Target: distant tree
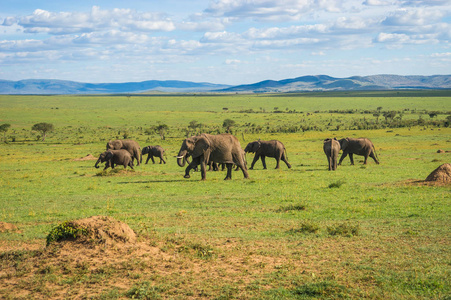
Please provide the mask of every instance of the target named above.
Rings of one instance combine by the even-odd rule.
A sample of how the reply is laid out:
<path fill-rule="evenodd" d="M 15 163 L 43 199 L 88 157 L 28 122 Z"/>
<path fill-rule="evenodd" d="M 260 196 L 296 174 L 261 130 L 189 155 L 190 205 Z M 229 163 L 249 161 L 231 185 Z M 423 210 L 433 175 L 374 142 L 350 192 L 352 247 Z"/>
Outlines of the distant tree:
<path fill-rule="evenodd" d="M 42 135 L 42 141 L 45 141 L 46 136 L 47 132 L 50 132 L 54 130 L 54 126 L 52 125 L 54 124 L 42 122 L 44 123 L 38 123 L 33 125 L 32 128 L 33 131 L 37 131 L 41 133 Z"/>
<path fill-rule="evenodd" d="M 159 124 L 156 128 L 158 133 L 159 133 L 161 139 L 164 140 L 165 140 L 165 136 L 169 129 L 168 125 L 164 124 Z"/>
<path fill-rule="evenodd" d="M 6 143 L 6 134 L 11 125 L 12 124 L 5 123 L 1 125 L 0 126 L 0 132 L 3 132 L 4 134 L 4 140 Z"/>
<path fill-rule="evenodd" d="M 433 119 L 435 117 L 437 117 L 438 113 L 436 112 L 430 112 L 428 113 L 430 118 Z"/>
<path fill-rule="evenodd" d="M 379 116 L 380 118 L 380 113 L 374 113 L 373 116 L 376 117 L 376 124 L 378 124 Z"/>
<path fill-rule="evenodd" d="M 389 111 L 391 112 L 387 112 L 382 115 L 385 117 L 385 120 L 388 124 L 388 119 L 392 120 L 392 122 L 397 113 L 396 111 Z"/>
<path fill-rule="evenodd" d="M 225 119 L 223 122 L 223 127 L 227 133 L 231 133 L 231 129 L 236 125 L 236 122 L 233 120 L 229 119 Z"/>

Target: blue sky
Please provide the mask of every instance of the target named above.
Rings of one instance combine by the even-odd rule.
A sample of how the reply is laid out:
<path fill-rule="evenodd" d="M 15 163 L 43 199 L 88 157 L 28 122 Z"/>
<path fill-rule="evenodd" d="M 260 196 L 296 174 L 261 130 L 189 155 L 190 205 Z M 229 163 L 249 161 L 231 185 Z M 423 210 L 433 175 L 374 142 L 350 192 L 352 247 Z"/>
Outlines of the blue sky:
<path fill-rule="evenodd" d="M 154 80 L 181 80 L 229 84 L 252 83 L 267 79 L 278 80 L 302 76 L 323 74 L 338 77 L 381 74 L 418 75 L 451 74 L 451 0 L 190 0 L 88 1 L 34 0 L 0 0 L 0 79 L 17 80 L 33 78 L 71 80 L 85 82 L 120 82 Z"/>

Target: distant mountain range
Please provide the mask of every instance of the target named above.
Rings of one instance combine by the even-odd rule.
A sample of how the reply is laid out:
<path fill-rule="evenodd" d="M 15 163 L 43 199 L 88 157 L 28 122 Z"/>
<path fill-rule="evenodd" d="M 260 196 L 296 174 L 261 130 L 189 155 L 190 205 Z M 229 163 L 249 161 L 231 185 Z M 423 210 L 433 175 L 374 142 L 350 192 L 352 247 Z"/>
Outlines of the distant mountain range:
<path fill-rule="evenodd" d="M 231 85 L 226 85 L 206 83 L 199 83 L 184 81 L 161 81 L 155 80 L 139 82 L 111 83 L 85 83 L 70 81 L 42 79 L 31 79 L 27 80 L 13 81 L 0 80 L 0 94 L 112 94 L 135 93 L 141 93 L 154 91 L 169 92 L 203 92 L 227 88 Z"/>
<path fill-rule="evenodd" d="M 305 76 L 277 81 L 267 80 L 252 84 L 234 86 L 208 83 L 200 83 L 184 81 L 161 81 L 155 80 L 139 82 L 111 83 L 86 83 L 58 80 L 36 79 L 14 81 L 0 80 L 0 94 L 112 94 L 162 92 L 180 93 L 199 92 L 244 93 L 291 92 L 314 91 L 347 91 L 380 90 L 419 89 L 451 89 L 451 75 L 417 76 L 384 75 L 358 76 L 343 78 L 337 78 L 325 75 L 317 75 L 315 76 Z"/>

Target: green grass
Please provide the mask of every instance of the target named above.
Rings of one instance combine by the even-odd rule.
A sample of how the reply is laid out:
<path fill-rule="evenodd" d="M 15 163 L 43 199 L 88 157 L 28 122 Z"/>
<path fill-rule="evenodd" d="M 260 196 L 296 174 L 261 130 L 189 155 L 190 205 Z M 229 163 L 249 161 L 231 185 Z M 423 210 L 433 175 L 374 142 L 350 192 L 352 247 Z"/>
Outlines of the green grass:
<path fill-rule="evenodd" d="M 420 110 L 451 111 L 451 96 L 421 93 L 417 98 L 409 94 L 333 95 L 320 93 L 303 95 L 153 96 L 149 97 L 93 96 L 0 96 L 0 123 L 11 123 L 7 136 L 16 136 L 16 142 L 0 143 L 0 221 L 16 224 L 20 231 L 0 232 L 0 245 L 9 249 L 17 245 L 17 252 L 3 252 L 2 264 L 15 265 L 18 272 L 6 279 L 32 276 L 19 286 L 35 296 L 58 296 L 49 286 L 68 288 L 68 295 L 76 296 L 80 286 L 96 285 L 104 279 L 110 284 L 90 294 L 100 298 L 131 298 L 294 299 L 368 298 L 373 299 L 442 299 L 450 294 L 450 246 L 451 196 L 449 186 L 429 186 L 410 182 L 423 179 L 440 164 L 450 162 L 450 153 L 438 154 L 437 149 L 451 150 L 451 129 L 437 126 L 367 130 L 329 130 L 325 122 L 348 122 L 365 116 L 361 114 L 331 114 L 326 111 L 337 109 L 373 110 L 380 105 L 385 110 L 416 109 L 408 116 L 417 119 Z M 41 265 L 36 275 L 29 275 L 36 252 L 20 251 L 20 245 L 37 243 L 43 247 L 52 228 L 64 221 L 105 214 L 127 223 L 132 229 L 172 258 L 162 270 L 144 259 L 130 262 L 126 265 L 110 265 L 97 267 Z M 222 121 L 228 117 L 239 124 L 234 130 L 244 149 L 246 143 L 258 139 L 278 139 L 285 144 L 292 170 L 283 165 L 276 171 L 274 158 L 267 158 L 267 171 L 258 161 L 246 181 L 241 172 L 233 172 L 232 181 L 224 181 L 225 172 L 207 172 L 207 181 L 200 181 L 200 173 L 194 173 L 190 179 L 183 179 L 184 169 L 177 166 L 175 158 L 185 134 L 182 129 L 194 120 L 221 131 Z M 130 171 L 94 169 L 94 161 L 75 161 L 89 154 L 96 156 L 104 151 L 106 141 L 119 137 L 126 131 L 143 146 L 160 144 L 167 150 L 168 164 L 142 165 Z M 375 145 L 381 164 L 377 166 L 371 159 L 363 167 L 363 157 L 355 156 L 356 165 L 351 166 L 348 158 L 333 172 L 327 170 L 327 161 L 322 149 L 322 140 L 328 137 L 369 137 Z M 322 126 L 322 130 L 291 133 L 253 133 L 245 130 L 248 122 L 272 128 L 282 122 Z M 40 122 L 54 123 L 55 129 L 44 142 L 36 141 L 30 126 Z M 160 122 L 171 127 L 165 141 L 157 135 L 145 135 L 144 130 Z M 274 107 L 294 109 L 303 113 L 271 114 Z M 112 282 L 127 277 L 128 287 L 116 287 Z M 267 113 L 238 113 L 249 108 L 263 110 Z M 0 286 L 0 296 L 12 296 Z M 208 271 L 192 271 L 197 264 Z M 248 164 L 254 158 L 248 154 Z"/>

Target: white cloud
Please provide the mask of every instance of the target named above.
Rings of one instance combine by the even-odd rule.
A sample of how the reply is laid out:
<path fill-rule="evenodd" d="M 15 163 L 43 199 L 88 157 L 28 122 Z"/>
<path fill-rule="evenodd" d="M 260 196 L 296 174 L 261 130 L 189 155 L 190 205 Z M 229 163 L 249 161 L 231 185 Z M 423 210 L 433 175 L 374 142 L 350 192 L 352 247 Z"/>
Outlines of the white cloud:
<path fill-rule="evenodd" d="M 283 1 L 275 0 L 219 0 L 210 3 L 209 7 L 205 11 L 205 13 L 217 16 L 226 16 L 240 19 L 247 18 L 262 21 L 288 21 L 301 20 L 303 16 L 316 10 L 319 10 L 329 12 L 339 12 L 343 11 L 343 7 L 344 1 L 338 0 L 287 0 Z"/>
<path fill-rule="evenodd" d="M 383 22 L 384 25 L 393 26 L 413 26 L 426 25 L 438 22 L 444 17 L 444 12 L 438 9 L 422 8 L 416 9 L 400 9 L 396 11 L 385 19 Z"/>
<path fill-rule="evenodd" d="M 367 0 L 363 2 L 364 5 L 373 6 L 385 6 L 390 5 L 394 2 L 393 1 L 387 0 Z"/>
<path fill-rule="evenodd" d="M 226 59 L 225 63 L 228 65 L 233 65 L 242 63 L 241 62 L 241 60 L 237 59 Z"/>
<path fill-rule="evenodd" d="M 94 6 L 89 13 L 75 12 L 63 12 L 55 13 L 40 9 L 36 9 L 32 15 L 17 18 L 9 17 L 4 19 L 3 26 L 9 26 L 17 24 L 23 27 L 25 32 L 30 33 L 39 33 L 58 34 L 81 33 L 113 29 L 128 31 L 141 31 L 145 32 L 154 31 L 170 31 L 175 30 L 175 26 L 173 22 L 165 17 L 161 14 L 153 13 L 143 13 L 128 9 L 123 9 L 103 10 L 98 7 Z"/>

